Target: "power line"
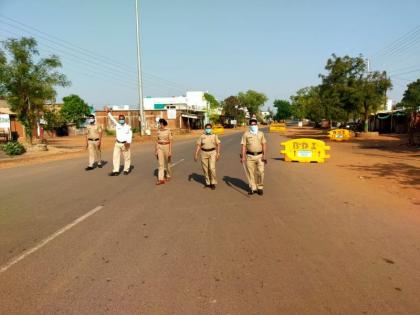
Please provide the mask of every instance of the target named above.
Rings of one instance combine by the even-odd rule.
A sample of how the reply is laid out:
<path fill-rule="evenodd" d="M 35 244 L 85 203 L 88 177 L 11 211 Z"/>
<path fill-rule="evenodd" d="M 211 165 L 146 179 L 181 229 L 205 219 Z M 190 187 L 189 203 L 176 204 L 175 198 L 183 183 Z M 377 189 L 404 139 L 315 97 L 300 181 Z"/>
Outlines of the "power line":
<path fill-rule="evenodd" d="M 376 57 L 387 54 L 388 52 L 392 50 L 396 47 L 398 47 L 405 42 L 409 41 L 412 36 L 416 34 L 420 31 L 420 25 L 418 25 L 412 29 L 408 32 L 403 35 L 384 47 L 375 53 L 371 55 L 372 58 L 376 56 Z"/>
<path fill-rule="evenodd" d="M 76 45 L 70 42 L 49 34 L 40 30 L 23 23 L 16 20 L 0 14 L 0 19 L 4 19 L 3 20 L 3 23 L 15 28 L 17 28 L 31 34 L 34 34 L 26 29 L 28 29 L 29 29 L 46 36 L 35 35 L 45 39 L 46 40 L 54 43 L 57 45 L 65 46 L 69 50 L 75 51 L 80 54 L 81 52 L 86 55 L 92 56 L 88 58 L 101 59 L 105 61 L 109 69 L 109 65 L 112 65 L 113 69 L 120 72 L 129 72 L 135 74 L 135 70 L 131 67 L 127 65 L 114 60 L 110 58 L 86 49 Z M 171 85 L 175 88 L 185 90 L 185 87 L 179 84 L 174 82 L 149 73 L 143 73 L 147 76 L 152 80 L 157 80 L 162 81 L 162 84 Z M 21 27 L 4 22 L 5 19 L 19 25 L 23 26 L 26 30 Z M 57 41 L 62 43 L 60 45 Z M 122 67 L 126 69 L 122 69 Z"/>

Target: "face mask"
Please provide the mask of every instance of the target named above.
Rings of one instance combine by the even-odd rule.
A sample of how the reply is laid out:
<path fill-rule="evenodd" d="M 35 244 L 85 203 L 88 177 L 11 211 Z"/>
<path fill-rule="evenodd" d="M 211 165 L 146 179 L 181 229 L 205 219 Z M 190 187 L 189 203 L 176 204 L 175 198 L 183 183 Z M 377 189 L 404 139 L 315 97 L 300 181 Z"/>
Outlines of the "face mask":
<path fill-rule="evenodd" d="M 93 124 L 95 123 L 95 119 L 90 119 L 89 118 L 88 123 Z"/>
<path fill-rule="evenodd" d="M 258 131 L 258 126 L 256 125 L 251 125 L 249 128 L 249 129 L 251 133 L 256 134 Z"/>
<path fill-rule="evenodd" d="M 120 119 L 119 122 L 121 125 L 124 125 L 125 121 L 124 119 Z"/>
<path fill-rule="evenodd" d="M 212 129 L 210 128 L 206 128 L 205 131 L 206 134 L 209 135 L 212 133 Z"/>

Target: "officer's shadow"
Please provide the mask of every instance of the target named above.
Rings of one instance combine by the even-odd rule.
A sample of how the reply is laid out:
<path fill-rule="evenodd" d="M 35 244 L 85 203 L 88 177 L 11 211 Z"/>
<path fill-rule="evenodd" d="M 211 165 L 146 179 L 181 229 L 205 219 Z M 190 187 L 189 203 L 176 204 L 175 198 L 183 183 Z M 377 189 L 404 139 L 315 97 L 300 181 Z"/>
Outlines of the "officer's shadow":
<path fill-rule="evenodd" d="M 206 184 L 205 179 L 206 178 L 202 175 L 195 173 L 193 173 L 188 176 L 188 180 L 191 182 L 193 179 L 196 182 L 201 184 L 204 185 Z"/>
<path fill-rule="evenodd" d="M 224 182 L 230 187 L 236 190 L 241 193 L 243 193 L 243 191 L 247 192 L 249 189 L 249 187 L 247 183 L 241 179 L 237 178 L 230 177 L 228 176 L 224 176 L 223 179 Z"/>

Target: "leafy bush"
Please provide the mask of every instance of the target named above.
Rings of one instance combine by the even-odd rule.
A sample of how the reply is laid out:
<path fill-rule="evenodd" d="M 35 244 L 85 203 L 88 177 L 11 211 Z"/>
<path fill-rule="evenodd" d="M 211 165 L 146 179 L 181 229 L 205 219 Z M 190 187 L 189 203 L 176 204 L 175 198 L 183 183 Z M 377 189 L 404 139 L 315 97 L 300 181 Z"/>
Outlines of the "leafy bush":
<path fill-rule="evenodd" d="M 139 133 L 140 131 L 140 129 L 136 127 L 134 127 L 133 129 L 132 127 L 132 132 L 135 133 Z"/>
<path fill-rule="evenodd" d="M 105 129 L 105 134 L 108 136 L 115 136 L 115 134 L 116 134 L 114 130 Z"/>
<path fill-rule="evenodd" d="M 5 153 L 10 156 L 19 155 L 20 155 L 26 152 L 26 150 L 24 146 L 20 143 L 15 141 L 11 141 L 4 145 L 2 148 Z"/>

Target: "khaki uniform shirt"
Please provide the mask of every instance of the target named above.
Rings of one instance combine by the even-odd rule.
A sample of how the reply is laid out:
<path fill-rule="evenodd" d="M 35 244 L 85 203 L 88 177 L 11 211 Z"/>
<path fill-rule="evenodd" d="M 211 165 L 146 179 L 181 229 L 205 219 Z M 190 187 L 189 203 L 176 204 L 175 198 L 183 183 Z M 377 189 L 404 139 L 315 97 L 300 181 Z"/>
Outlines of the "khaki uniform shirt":
<path fill-rule="evenodd" d="M 87 130 L 87 138 L 90 139 L 99 139 L 100 137 L 100 133 L 102 132 L 102 128 L 100 125 L 94 124 L 90 124 L 86 126 Z"/>
<path fill-rule="evenodd" d="M 209 150 L 215 148 L 216 148 L 217 144 L 220 144 L 220 141 L 217 135 L 211 134 L 212 135 L 202 134 L 197 140 L 196 144 L 199 145 L 202 149 Z"/>
<path fill-rule="evenodd" d="M 157 135 L 157 141 L 160 142 L 170 142 L 172 139 L 172 134 L 170 129 L 164 128 L 166 129 L 162 129 L 164 130 L 159 129 Z"/>
<path fill-rule="evenodd" d="M 254 153 L 258 152 L 262 152 L 262 145 L 266 143 L 266 141 L 264 133 L 260 131 L 255 135 L 248 131 L 246 132 L 245 132 L 242 138 L 241 145 L 245 145 L 246 147 L 246 151 L 252 152 Z"/>

